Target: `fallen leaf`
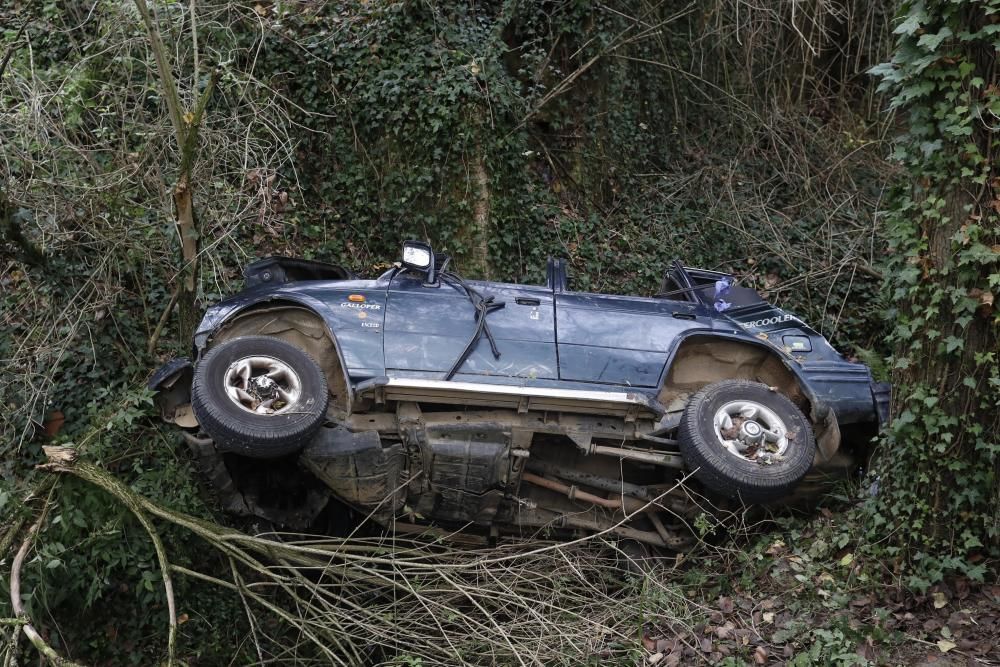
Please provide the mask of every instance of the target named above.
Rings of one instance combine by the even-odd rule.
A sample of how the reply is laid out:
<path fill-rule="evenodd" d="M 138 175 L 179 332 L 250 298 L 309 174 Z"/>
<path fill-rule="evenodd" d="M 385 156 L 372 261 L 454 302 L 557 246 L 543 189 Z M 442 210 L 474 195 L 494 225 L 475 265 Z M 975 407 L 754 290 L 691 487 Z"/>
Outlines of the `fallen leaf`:
<path fill-rule="evenodd" d="M 188 621 L 190 617 L 185 613 L 181 613 L 177 618 L 177 624 L 179 625 L 184 623 Z"/>
<path fill-rule="evenodd" d="M 958 645 L 948 639 L 942 639 L 937 641 L 937 645 L 939 649 L 942 653 L 946 653 L 954 648 Z"/>
<path fill-rule="evenodd" d="M 734 610 L 734 604 L 732 598 L 724 596 L 719 598 L 719 607 L 723 614 L 730 615 Z"/>
<path fill-rule="evenodd" d="M 753 655 L 755 663 L 759 665 L 765 665 L 767 661 L 768 656 L 768 652 L 766 648 L 762 646 L 757 646 L 755 650 Z"/>
<path fill-rule="evenodd" d="M 965 600 L 969 596 L 970 590 L 969 581 L 964 578 L 958 578 L 955 583 L 956 597 L 960 600 Z"/>
<path fill-rule="evenodd" d="M 656 644 L 654 640 L 646 636 L 643 636 L 642 641 L 643 646 L 647 651 L 651 652 L 655 651 Z"/>
<path fill-rule="evenodd" d="M 845 567 L 850 566 L 854 559 L 854 553 L 849 553 L 841 558 L 839 562 L 840 566 Z"/>
<path fill-rule="evenodd" d="M 941 590 L 933 593 L 932 597 L 933 599 L 933 605 L 936 610 L 942 608 L 948 604 L 948 600 L 945 594 Z"/>
<path fill-rule="evenodd" d="M 859 644 L 856 650 L 856 653 L 867 662 L 874 662 L 876 656 L 873 639 L 870 635 L 863 643 Z"/>
<path fill-rule="evenodd" d="M 712 643 L 711 639 L 707 638 L 703 638 L 700 643 L 700 647 L 703 653 L 710 653 L 712 650 Z"/>
<path fill-rule="evenodd" d="M 655 650 L 658 653 L 668 653 L 673 652 L 680 642 L 676 639 L 671 640 L 669 639 L 660 639 L 656 641 Z"/>
<path fill-rule="evenodd" d="M 655 665 L 661 662 L 665 657 L 663 653 L 656 653 L 648 656 L 648 663 L 651 665 Z"/>
<path fill-rule="evenodd" d="M 775 614 L 774 612 L 763 612 L 762 617 L 763 623 L 770 624 L 774 622 Z"/>

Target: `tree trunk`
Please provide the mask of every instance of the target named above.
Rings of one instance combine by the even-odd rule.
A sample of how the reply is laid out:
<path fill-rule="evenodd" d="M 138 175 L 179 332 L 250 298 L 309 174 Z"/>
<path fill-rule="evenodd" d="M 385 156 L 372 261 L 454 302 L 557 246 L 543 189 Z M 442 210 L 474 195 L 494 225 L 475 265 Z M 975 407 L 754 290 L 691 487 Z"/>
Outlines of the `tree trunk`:
<path fill-rule="evenodd" d="M 206 105 L 212 94 L 218 73 L 214 71 L 205 89 L 198 98 L 194 113 L 182 113 L 182 103 L 173 74 L 168 54 L 161 37 L 155 16 L 144 0 L 134 0 L 145 26 L 163 90 L 164 99 L 173 128 L 180 157 L 178 177 L 173 189 L 174 216 L 181 247 L 181 264 L 176 279 L 178 283 L 177 300 L 180 340 L 187 340 L 192 337 L 198 322 L 198 310 L 197 306 L 199 231 L 193 203 L 193 183 L 192 173 L 198 146 L 198 131 Z M 195 84 L 198 78 L 198 44 L 194 10 L 196 6 L 191 2 L 191 31 L 194 60 Z M 150 352 L 156 343 L 154 336 L 149 342 Z"/>
<path fill-rule="evenodd" d="M 893 105 L 908 112 L 908 132 L 896 147 L 909 171 L 910 192 L 901 196 L 890 217 L 889 236 L 896 254 L 892 274 L 895 329 L 895 421 L 887 441 L 881 466 L 886 483 L 877 503 L 874 526 L 895 525 L 891 538 L 919 567 L 910 583 L 924 585 L 947 570 L 975 574 L 976 550 L 1000 546 L 998 463 L 1000 423 L 1000 371 L 997 357 L 1000 340 L 1000 317 L 993 301 L 1000 281 L 1000 142 L 996 116 L 984 115 L 986 109 L 1000 110 L 1000 76 L 989 30 L 994 21 L 972 0 L 936 0 L 905 5 L 894 62 L 877 68 L 894 94 Z"/>
<path fill-rule="evenodd" d="M 472 246 L 470 268 L 485 280 L 491 279 L 490 263 L 488 242 L 490 234 L 490 198 L 489 179 L 485 163 L 485 157 L 481 152 L 477 155 L 473 168 L 473 175 L 476 197 L 474 207 L 471 234 Z"/>
<path fill-rule="evenodd" d="M 198 232 L 195 218 L 190 173 L 185 171 L 180 176 L 174 188 L 173 196 L 175 208 L 175 221 L 181 244 L 182 266 L 178 277 L 179 285 L 177 302 L 179 327 L 182 340 L 186 340 L 192 336 L 198 323 L 199 315 L 196 301 L 197 293 L 198 259 Z"/>

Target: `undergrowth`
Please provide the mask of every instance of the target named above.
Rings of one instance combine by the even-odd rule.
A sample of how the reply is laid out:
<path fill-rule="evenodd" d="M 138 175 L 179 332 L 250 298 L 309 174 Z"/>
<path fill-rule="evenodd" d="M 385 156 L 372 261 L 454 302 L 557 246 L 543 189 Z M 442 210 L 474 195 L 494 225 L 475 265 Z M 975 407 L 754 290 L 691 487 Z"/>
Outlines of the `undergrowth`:
<path fill-rule="evenodd" d="M 898 175 L 885 156 L 893 121 L 864 71 L 888 57 L 892 7 L 852 0 L 752 7 L 739 0 L 698 3 L 230 3 L 153 3 L 175 58 L 179 93 L 189 106 L 216 76 L 194 173 L 200 247 L 199 306 L 210 304 L 239 284 L 241 266 L 255 256 L 283 253 L 334 261 L 369 276 L 396 259 L 400 240 L 417 236 L 454 255 L 467 276 L 542 283 L 547 255 L 568 257 L 577 289 L 652 294 L 671 260 L 729 271 L 803 317 L 846 352 L 872 362 L 889 350 L 882 313 L 899 297 L 882 293 L 888 249 L 881 222 L 887 183 Z M 950 575 L 915 582 L 902 576 L 895 557 L 835 514 L 810 522 L 781 520 L 778 533 L 736 535 L 729 547 L 707 543 L 689 559 L 659 564 L 654 577 L 629 574 L 619 548 L 604 542 L 566 547 L 517 543 L 490 552 L 419 545 L 415 558 L 450 567 L 413 571 L 391 540 L 360 543 L 389 562 L 370 571 L 298 562 L 288 571 L 261 540 L 236 547 L 202 534 L 228 524 L 171 433 L 153 425 L 148 393 L 136 388 L 165 357 L 188 352 L 172 312 L 181 256 L 169 195 L 176 155 L 143 25 L 129 2 L 59 3 L 19 0 L 0 9 L 0 59 L 11 56 L 0 80 L 0 411 L 4 571 L 43 507 L 48 507 L 23 572 L 31 616 L 57 651 L 92 663 L 151 664 L 166 657 L 167 612 L 158 557 L 135 513 L 86 481 L 34 471 L 45 445 L 75 443 L 82 456 L 158 508 L 210 522 L 182 526 L 161 517 L 157 524 L 175 565 L 215 579 L 176 575 L 178 656 L 192 663 L 331 660 L 331 654 L 356 657 L 377 636 L 382 652 L 363 656 L 390 664 L 513 662 L 631 664 L 662 653 L 662 665 L 707 658 L 726 665 L 783 659 L 800 664 L 879 662 L 868 645 L 903 642 L 879 593 L 870 605 L 854 605 L 870 589 L 884 594 L 918 582 L 931 597 Z M 263 590 L 265 600 L 298 600 L 290 619 L 252 598 Z"/>

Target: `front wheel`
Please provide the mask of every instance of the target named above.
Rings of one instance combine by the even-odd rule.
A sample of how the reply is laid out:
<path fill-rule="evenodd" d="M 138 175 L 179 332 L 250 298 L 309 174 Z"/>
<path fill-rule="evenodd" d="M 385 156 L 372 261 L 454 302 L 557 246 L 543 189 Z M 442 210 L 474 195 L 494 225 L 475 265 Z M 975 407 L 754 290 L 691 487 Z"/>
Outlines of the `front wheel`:
<path fill-rule="evenodd" d="M 705 487 L 717 493 L 749 502 L 767 502 L 790 493 L 812 466 L 816 449 L 814 436 L 808 419 L 792 401 L 763 384 L 744 380 L 727 380 L 708 385 L 690 398 L 680 425 L 678 438 L 680 450 L 686 464 Z"/>
<path fill-rule="evenodd" d="M 211 349 L 197 365 L 192 383 L 192 406 L 201 426 L 212 438 L 220 451 L 235 453 L 254 458 L 274 458 L 295 452 L 307 443 L 324 423 L 329 399 L 326 379 L 320 367 L 308 354 L 286 341 L 269 336 L 247 336 L 226 341 Z"/>

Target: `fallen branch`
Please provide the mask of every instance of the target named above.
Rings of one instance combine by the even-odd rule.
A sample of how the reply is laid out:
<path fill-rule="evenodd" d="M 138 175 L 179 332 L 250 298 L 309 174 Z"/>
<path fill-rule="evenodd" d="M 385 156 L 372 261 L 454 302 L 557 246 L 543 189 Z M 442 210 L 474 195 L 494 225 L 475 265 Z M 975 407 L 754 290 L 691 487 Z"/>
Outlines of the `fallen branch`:
<path fill-rule="evenodd" d="M 23 607 L 21 592 L 21 571 L 25 560 L 40 527 L 44 523 L 47 513 L 47 508 L 43 508 L 38 518 L 29 529 L 12 563 L 10 579 L 10 597 L 12 608 L 17 618 L 4 620 L 12 620 L 20 623 L 20 629 L 40 654 L 59 667 L 83 667 L 79 664 L 61 656 L 51 647 L 34 627 Z"/>
<path fill-rule="evenodd" d="M 137 495 L 120 482 L 109 475 L 103 475 L 106 483 L 98 485 L 105 490 L 110 492 L 130 510 L 146 531 L 152 541 L 162 575 L 169 619 L 168 627 L 167 666 L 175 665 L 177 619 L 170 564 L 165 548 L 158 532 L 140 503 L 136 501 Z M 58 466 L 67 471 L 76 469 L 77 451 L 71 447 L 45 446 L 43 449 L 50 462 L 47 466 Z"/>
<path fill-rule="evenodd" d="M 550 664 L 563 661 L 568 654 L 626 658 L 635 648 L 635 631 L 648 608 L 621 609 L 622 591 L 636 585 L 626 578 L 623 566 L 629 559 L 604 537 L 613 537 L 614 529 L 566 542 L 515 541 L 492 547 L 454 548 L 439 540 L 425 541 L 394 535 L 372 538 L 337 538 L 272 534 L 270 538 L 247 534 L 159 506 L 140 495 L 105 470 L 79 458 L 75 450 L 63 447 L 46 447 L 49 462 L 39 467 L 45 471 L 72 474 L 106 491 L 137 515 L 156 544 L 159 538 L 151 523 L 158 519 L 196 534 L 219 558 L 199 558 L 199 562 L 229 562 L 228 573 L 204 573 L 170 561 L 160 542 L 157 551 L 166 584 L 172 573 L 217 586 L 240 598 L 248 622 L 254 661 L 303 660 L 310 656 L 329 664 L 367 664 L 407 656 L 429 665 L 496 663 Z M 674 614 L 683 601 L 682 592 L 645 578 L 642 585 L 657 586 L 656 603 L 665 605 L 661 612 Z"/>

